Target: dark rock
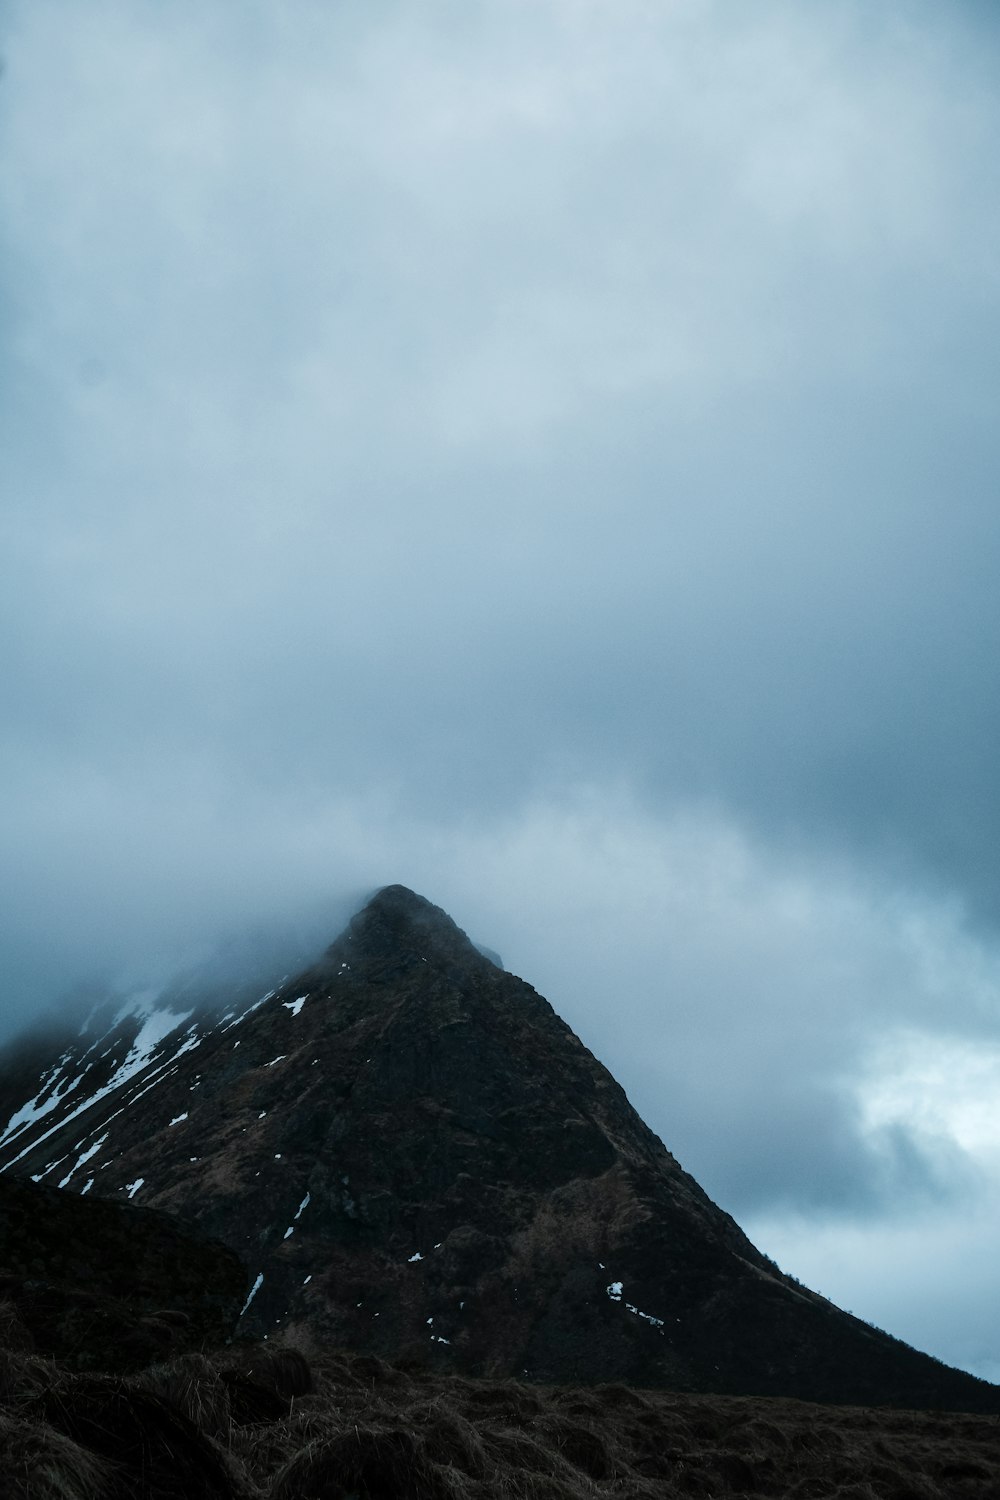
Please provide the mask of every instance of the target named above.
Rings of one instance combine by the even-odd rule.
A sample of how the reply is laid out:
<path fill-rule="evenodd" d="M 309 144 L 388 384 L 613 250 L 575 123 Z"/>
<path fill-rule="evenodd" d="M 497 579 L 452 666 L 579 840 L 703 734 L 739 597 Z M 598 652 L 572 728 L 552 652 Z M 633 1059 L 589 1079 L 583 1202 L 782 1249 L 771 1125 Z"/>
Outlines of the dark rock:
<path fill-rule="evenodd" d="M 0 1175 L 0 1296 L 16 1313 L 18 1325 L 36 1352 L 60 1359 L 69 1370 L 131 1371 L 181 1349 L 223 1339 L 235 1326 L 246 1291 L 246 1271 L 238 1257 L 219 1242 L 210 1242 L 184 1229 L 165 1214 L 135 1206 L 93 1199 Z"/>
<path fill-rule="evenodd" d="M 708 1197 L 632 1110 L 621 1088 L 535 991 L 482 955 L 443 911 L 401 886 L 389 886 L 372 899 L 318 963 L 232 1015 L 180 1016 L 139 1072 L 120 1066 L 90 1103 L 81 1084 L 38 1120 L 20 1117 L 0 1165 L 80 1185 L 85 1172 L 94 1197 L 130 1193 L 227 1242 L 249 1265 L 253 1288 L 239 1326 L 248 1336 L 288 1338 L 310 1353 L 338 1346 L 421 1367 L 564 1382 L 620 1382 L 682 1390 L 787 1395 L 818 1401 L 995 1411 L 997 1388 L 950 1369 L 860 1322 L 783 1275 Z M 46 1074 L 50 1091 L 85 1059 L 74 1056 Z M 104 1043 L 83 1039 L 90 1056 L 103 1057 Z"/>

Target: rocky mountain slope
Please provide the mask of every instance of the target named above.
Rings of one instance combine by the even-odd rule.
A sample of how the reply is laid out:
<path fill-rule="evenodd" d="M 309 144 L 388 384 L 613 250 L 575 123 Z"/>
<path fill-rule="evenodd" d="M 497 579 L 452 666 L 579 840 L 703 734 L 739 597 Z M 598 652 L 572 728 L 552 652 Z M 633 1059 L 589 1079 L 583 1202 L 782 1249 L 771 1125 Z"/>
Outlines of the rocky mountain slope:
<path fill-rule="evenodd" d="M 446 1371 L 571 1382 L 614 1380 L 681 1390 L 783 1395 L 818 1401 L 996 1411 L 1000 1392 L 874 1330 L 783 1275 L 710 1200 L 633 1111 L 617 1084 L 536 992 L 480 953 L 442 911 L 400 886 L 379 891 L 317 964 L 264 995 L 223 1010 L 188 1012 L 175 1000 L 147 1000 L 92 1022 L 76 1039 L 21 1046 L 0 1069 L 0 1104 L 11 1118 L 0 1142 L 0 1168 L 95 1197 L 118 1197 L 165 1210 L 226 1242 L 247 1261 L 252 1279 L 239 1327 L 249 1334 L 290 1340 L 309 1353 L 337 1347 L 429 1363 Z"/>

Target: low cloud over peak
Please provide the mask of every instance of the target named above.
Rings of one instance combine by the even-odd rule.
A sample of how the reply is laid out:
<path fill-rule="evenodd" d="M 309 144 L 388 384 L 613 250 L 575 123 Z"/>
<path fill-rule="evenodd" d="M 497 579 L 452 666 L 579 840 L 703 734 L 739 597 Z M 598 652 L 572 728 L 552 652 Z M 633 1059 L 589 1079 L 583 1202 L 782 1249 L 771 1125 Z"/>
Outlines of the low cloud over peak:
<path fill-rule="evenodd" d="M 0 440 L 3 451 L 3 857 L 9 896 L 6 1019 L 12 1030 L 84 974 L 170 970 L 226 932 L 267 920 L 301 925 L 388 880 L 411 884 L 522 970 L 610 1064 L 670 1146 L 739 1212 L 807 1211 L 872 1225 L 959 1198 L 982 1205 L 993 1156 L 940 1101 L 928 1114 L 916 1051 L 997 1045 L 997 658 L 994 367 L 997 341 L 996 18 L 976 5 L 619 4 L 342 7 L 101 2 L 76 17 L 48 0 L 11 0 L 1 19 Z M 907 1094 L 890 1109 L 877 1081 L 895 1075 L 905 1035 Z"/>

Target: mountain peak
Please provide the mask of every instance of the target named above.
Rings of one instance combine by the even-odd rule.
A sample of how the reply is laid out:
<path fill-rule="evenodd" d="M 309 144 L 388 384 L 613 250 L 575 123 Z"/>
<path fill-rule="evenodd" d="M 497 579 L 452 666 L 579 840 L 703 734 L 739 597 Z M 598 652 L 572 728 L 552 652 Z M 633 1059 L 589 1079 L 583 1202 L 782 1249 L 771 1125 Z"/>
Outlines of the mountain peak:
<path fill-rule="evenodd" d="M 448 914 L 425 898 L 402 884 L 390 884 L 379 889 L 355 917 L 354 922 L 364 925 L 376 920 L 402 931 L 413 928 L 425 931 L 441 930 L 457 934 L 460 930 Z"/>
<path fill-rule="evenodd" d="M 350 922 L 345 932 L 329 949 L 327 958 L 342 961 L 348 954 L 352 966 L 362 959 L 402 963 L 407 961 L 481 964 L 483 955 L 444 910 L 400 883 L 380 888 Z"/>
<path fill-rule="evenodd" d="M 163 1209 L 225 1243 L 248 1261 L 250 1288 L 238 1322 L 241 1333 L 288 1340 L 304 1351 L 339 1347 L 428 1361 L 465 1374 L 514 1374 L 549 1381 L 617 1381 L 681 1389 L 797 1396 L 812 1400 L 995 1411 L 997 1389 L 944 1367 L 852 1318 L 783 1275 L 681 1167 L 633 1110 L 615 1081 L 533 988 L 485 958 L 444 911 L 398 883 L 377 891 L 319 963 L 250 1002 L 208 1012 L 119 1014 L 109 1030 L 42 1042 L 0 1067 L 1 1171 L 9 1170 L 77 1192 Z"/>

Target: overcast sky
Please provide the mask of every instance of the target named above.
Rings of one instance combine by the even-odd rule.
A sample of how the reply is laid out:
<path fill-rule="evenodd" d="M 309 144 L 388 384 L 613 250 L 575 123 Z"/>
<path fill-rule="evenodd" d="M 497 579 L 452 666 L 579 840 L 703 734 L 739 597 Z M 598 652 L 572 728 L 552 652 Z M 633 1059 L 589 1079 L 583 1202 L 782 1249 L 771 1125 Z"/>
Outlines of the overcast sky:
<path fill-rule="evenodd" d="M 350 901 L 391 880 L 412 884 L 542 991 L 614 1072 L 665 1143 L 783 1267 L 860 1314 L 951 1361 L 1000 1377 L 1000 693 L 998 353 L 1000 346 L 1000 40 L 996 6 L 956 0 L 315 0 L 0 0 L 0 407 L 4 1028 L 14 1031 L 82 978 L 166 972 L 221 936 L 269 921 L 304 924 L 331 939 Z"/>

